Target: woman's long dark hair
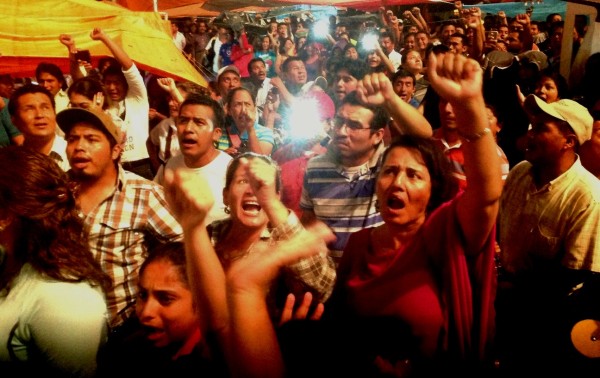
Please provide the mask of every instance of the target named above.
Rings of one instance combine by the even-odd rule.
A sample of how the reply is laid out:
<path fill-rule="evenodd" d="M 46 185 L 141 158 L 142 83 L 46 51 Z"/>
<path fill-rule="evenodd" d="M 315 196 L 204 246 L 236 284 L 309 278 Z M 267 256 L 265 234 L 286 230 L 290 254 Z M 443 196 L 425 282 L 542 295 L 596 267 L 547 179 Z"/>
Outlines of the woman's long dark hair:
<path fill-rule="evenodd" d="M 73 187 L 64 171 L 50 157 L 25 147 L 9 146 L 0 149 L 0 207 L 13 214 L 21 223 L 21 228 L 15 248 L 15 257 L 23 263 L 28 263 L 46 277 L 60 281 L 71 282 L 87 281 L 94 286 L 100 286 L 105 290 L 111 287 L 111 278 L 103 272 L 99 264 L 94 258 L 90 250 L 82 219 L 78 215 Z"/>

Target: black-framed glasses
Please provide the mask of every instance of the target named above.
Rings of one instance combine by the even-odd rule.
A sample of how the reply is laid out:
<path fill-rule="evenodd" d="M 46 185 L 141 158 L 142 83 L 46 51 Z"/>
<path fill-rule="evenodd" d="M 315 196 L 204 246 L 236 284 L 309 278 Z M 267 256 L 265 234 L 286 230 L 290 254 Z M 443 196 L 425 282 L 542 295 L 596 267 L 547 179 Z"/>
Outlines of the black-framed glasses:
<path fill-rule="evenodd" d="M 332 128 L 336 130 L 341 130 L 344 126 L 353 131 L 362 130 L 369 130 L 372 128 L 370 127 L 364 127 L 360 122 L 341 117 L 337 116 L 333 118 L 332 123 Z"/>

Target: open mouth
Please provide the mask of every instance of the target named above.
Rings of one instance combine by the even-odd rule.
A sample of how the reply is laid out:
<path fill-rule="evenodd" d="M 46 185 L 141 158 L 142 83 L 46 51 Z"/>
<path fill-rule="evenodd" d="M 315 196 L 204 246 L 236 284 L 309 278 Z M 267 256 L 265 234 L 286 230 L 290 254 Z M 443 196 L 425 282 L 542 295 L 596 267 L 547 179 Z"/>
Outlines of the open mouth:
<path fill-rule="evenodd" d="M 404 208 L 405 208 L 406 204 L 405 201 L 397 198 L 391 198 L 387 200 L 387 207 L 394 210 L 400 210 Z"/>
<path fill-rule="evenodd" d="M 262 208 L 261 207 L 257 202 L 251 201 L 247 201 L 242 203 L 242 208 L 244 212 L 249 213 L 255 214 L 259 213 Z"/>
<path fill-rule="evenodd" d="M 182 145 L 191 146 L 196 144 L 196 140 L 192 138 L 184 138 L 181 142 L 180 144 Z"/>

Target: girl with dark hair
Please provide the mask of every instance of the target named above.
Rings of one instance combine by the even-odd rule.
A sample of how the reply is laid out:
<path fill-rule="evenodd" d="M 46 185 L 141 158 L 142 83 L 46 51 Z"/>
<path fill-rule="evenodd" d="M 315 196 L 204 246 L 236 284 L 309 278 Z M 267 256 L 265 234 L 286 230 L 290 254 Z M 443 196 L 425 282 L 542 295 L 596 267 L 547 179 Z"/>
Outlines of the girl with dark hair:
<path fill-rule="evenodd" d="M 6 377 L 25 374 L 73 377 L 91 377 L 95 375 L 97 351 L 105 341 L 107 329 L 107 310 L 103 291 L 110 287 L 111 281 L 91 254 L 75 202 L 75 192 L 65 172 L 48 156 L 22 147 L 11 146 L 0 149 L 0 320 L 0 369 Z"/>

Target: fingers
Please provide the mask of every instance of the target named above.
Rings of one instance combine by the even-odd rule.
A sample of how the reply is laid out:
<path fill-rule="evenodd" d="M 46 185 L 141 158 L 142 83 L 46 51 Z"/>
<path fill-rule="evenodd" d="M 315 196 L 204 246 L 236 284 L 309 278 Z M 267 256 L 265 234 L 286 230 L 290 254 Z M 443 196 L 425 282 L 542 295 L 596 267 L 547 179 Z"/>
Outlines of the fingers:
<path fill-rule="evenodd" d="M 287 295 L 285 303 L 281 313 L 279 324 L 280 326 L 284 324 L 292 319 L 294 305 L 295 303 L 295 298 L 294 294 L 291 293 Z"/>

